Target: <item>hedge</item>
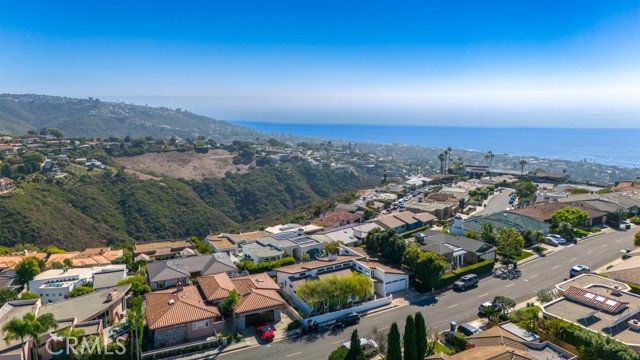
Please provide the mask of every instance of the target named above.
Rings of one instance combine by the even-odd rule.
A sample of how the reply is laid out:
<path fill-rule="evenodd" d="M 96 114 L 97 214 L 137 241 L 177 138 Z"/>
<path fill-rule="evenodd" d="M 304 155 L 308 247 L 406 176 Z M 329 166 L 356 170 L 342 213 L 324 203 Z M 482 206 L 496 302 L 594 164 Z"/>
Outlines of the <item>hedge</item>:
<path fill-rule="evenodd" d="M 277 260 L 255 264 L 251 261 L 245 261 L 242 266 L 250 273 L 252 274 L 270 271 L 276 268 L 289 265 L 292 265 L 296 263 L 295 259 L 292 257 L 286 257 L 279 260 Z"/>
<path fill-rule="evenodd" d="M 496 261 L 490 260 L 485 260 L 484 261 L 453 271 L 452 273 L 444 275 L 440 278 L 438 286 L 439 288 L 447 286 L 452 284 L 465 275 L 470 274 L 474 274 L 479 275 L 493 270 Z"/>
<path fill-rule="evenodd" d="M 632 293 L 640 295 L 640 286 L 630 283 L 626 284 L 631 288 L 631 291 Z"/>

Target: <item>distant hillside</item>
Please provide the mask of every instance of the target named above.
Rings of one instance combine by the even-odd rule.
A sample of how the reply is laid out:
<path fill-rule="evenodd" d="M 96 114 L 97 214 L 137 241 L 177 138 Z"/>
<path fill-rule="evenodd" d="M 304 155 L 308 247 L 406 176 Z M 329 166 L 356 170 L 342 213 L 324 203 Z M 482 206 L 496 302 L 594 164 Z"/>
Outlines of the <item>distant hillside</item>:
<path fill-rule="evenodd" d="M 105 137 L 113 136 L 122 138 L 126 136 L 137 137 L 146 136 L 161 137 L 165 136 L 194 137 L 201 135 L 212 138 L 217 141 L 244 140 L 254 140 L 259 133 L 251 129 L 180 110 L 101 101 L 97 99 L 80 99 L 41 95 L 32 95 L 0 94 L 0 132 L 19 134 L 32 130 L 38 131 L 43 128 L 59 128 L 66 136 Z"/>
<path fill-rule="evenodd" d="M 227 229 L 246 229 L 245 223 L 259 224 L 261 219 L 277 217 L 297 207 L 310 204 L 325 197 L 352 190 L 365 188 L 375 183 L 374 177 L 336 174 L 331 169 L 313 169 L 303 163 L 270 166 L 255 169 L 245 174 L 228 175 L 220 179 L 182 181 L 166 178 L 143 180 L 120 171 L 113 175 L 108 171 L 95 170 L 81 175 L 71 175 L 49 182 L 37 174 L 28 181 L 19 181 L 18 188 L 10 197 L 0 198 L 0 245 L 11 246 L 21 243 L 30 243 L 42 247 L 53 245 L 71 250 L 108 244 L 119 245 L 136 241 L 184 237 L 192 235 L 205 236 L 211 231 L 221 231 Z"/>

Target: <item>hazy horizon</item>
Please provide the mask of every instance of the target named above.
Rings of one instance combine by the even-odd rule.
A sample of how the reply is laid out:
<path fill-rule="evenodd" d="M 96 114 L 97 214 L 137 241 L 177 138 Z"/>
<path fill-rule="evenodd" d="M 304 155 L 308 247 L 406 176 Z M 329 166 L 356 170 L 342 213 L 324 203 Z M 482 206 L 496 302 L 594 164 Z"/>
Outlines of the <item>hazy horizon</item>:
<path fill-rule="evenodd" d="M 0 15 L 0 92 L 44 94 L 128 102 L 185 109 L 222 120 L 297 123 L 400 124 L 405 125 L 474 127 L 640 128 L 640 4 L 635 1 L 584 1 L 515 3 L 510 1 L 466 2 L 408 2 L 400 4 L 373 1 L 349 3 L 250 2 L 163 4 L 142 1 L 130 4 L 107 3 L 93 6 L 83 2 L 29 4 L 7 3 Z"/>

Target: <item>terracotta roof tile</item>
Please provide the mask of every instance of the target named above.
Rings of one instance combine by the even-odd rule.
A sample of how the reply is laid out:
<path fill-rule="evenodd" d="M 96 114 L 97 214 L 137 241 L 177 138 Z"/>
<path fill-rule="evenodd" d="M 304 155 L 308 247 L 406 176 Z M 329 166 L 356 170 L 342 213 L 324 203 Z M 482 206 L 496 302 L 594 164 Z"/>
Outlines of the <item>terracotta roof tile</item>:
<path fill-rule="evenodd" d="M 161 328 L 169 327 L 201 320 L 216 318 L 220 316 L 220 312 L 216 306 L 206 304 L 196 286 L 186 286 L 183 291 L 171 290 L 159 291 L 145 294 L 145 298 L 147 306 L 146 310 L 147 322 L 149 329 L 154 330 Z M 170 304 L 170 300 L 173 300 L 173 304 Z"/>

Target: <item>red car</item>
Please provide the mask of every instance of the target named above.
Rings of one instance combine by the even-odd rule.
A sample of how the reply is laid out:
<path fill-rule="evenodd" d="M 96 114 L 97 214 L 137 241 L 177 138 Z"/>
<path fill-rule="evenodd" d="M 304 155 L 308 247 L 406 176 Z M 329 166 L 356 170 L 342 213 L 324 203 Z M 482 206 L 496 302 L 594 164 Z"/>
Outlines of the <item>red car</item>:
<path fill-rule="evenodd" d="M 271 327 L 266 324 L 263 324 L 255 326 L 255 331 L 263 341 L 272 341 L 274 338 L 274 333 Z"/>

